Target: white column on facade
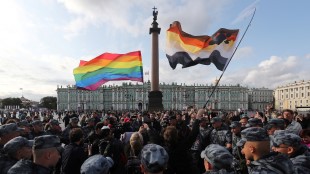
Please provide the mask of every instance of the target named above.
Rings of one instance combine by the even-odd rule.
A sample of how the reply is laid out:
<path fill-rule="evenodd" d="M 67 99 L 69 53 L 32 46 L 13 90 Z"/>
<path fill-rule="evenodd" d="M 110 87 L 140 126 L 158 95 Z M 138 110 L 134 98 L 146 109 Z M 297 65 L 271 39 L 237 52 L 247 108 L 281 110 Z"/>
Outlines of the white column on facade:
<path fill-rule="evenodd" d="M 229 88 L 228 93 L 228 109 L 231 110 L 231 90 Z"/>
<path fill-rule="evenodd" d="M 68 95 L 67 102 L 68 100 L 67 105 L 67 109 L 69 112 L 70 108 L 70 90 L 68 85 L 68 92 L 67 93 Z"/>

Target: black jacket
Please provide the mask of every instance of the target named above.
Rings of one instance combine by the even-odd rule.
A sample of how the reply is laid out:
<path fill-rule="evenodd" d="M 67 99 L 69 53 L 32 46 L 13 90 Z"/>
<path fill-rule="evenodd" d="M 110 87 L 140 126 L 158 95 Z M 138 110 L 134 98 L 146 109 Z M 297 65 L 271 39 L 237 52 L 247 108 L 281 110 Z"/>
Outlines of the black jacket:
<path fill-rule="evenodd" d="M 87 158 L 87 156 L 85 152 L 84 151 L 83 147 L 78 145 L 74 143 L 70 143 L 69 145 L 65 146 L 64 150 L 62 154 L 62 162 L 61 173 L 64 174 L 79 174 L 80 172 L 80 168 L 83 163 Z"/>
<path fill-rule="evenodd" d="M 186 174 L 193 173 L 194 166 L 193 166 L 192 162 L 192 158 L 189 152 L 189 150 L 196 139 L 197 136 L 199 132 L 199 120 L 195 120 L 194 124 L 193 125 L 192 130 L 187 137 L 183 137 L 185 138 L 177 143 L 178 144 L 165 146 L 165 148 L 169 156 L 168 165 L 167 170 L 163 173 L 168 174 Z"/>

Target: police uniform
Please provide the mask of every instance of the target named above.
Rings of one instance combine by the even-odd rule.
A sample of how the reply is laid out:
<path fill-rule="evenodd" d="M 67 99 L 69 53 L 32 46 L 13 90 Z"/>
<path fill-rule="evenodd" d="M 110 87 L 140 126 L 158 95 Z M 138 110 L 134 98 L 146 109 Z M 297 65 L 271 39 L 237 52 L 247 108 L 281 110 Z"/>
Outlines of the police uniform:
<path fill-rule="evenodd" d="M 45 131 L 45 134 L 48 135 L 56 135 L 60 137 L 61 135 L 61 129 L 59 130 L 54 130 L 49 128 L 49 129 Z M 49 122 L 49 123 L 51 126 L 54 125 L 58 125 L 61 123 L 57 122 L 59 121 L 55 119 L 51 119 Z"/>
<path fill-rule="evenodd" d="M 248 169 L 250 174 L 252 173 L 269 174 L 278 174 L 282 173 L 285 174 L 289 174 L 294 173 L 293 168 L 293 164 L 286 155 L 273 152 L 266 155 L 255 161 L 251 161 L 249 165 L 248 164 Z M 247 141 L 253 142 L 270 141 L 269 137 L 265 129 L 258 127 L 251 127 L 241 131 L 241 140 L 236 144 L 240 147 L 244 145 Z"/>
<path fill-rule="evenodd" d="M 215 174 L 219 173 L 221 174 L 230 173 L 234 173 L 233 169 L 232 169 L 231 165 L 233 161 L 233 157 L 229 151 L 225 148 L 224 147 L 217 144 L 210 144 L 210 145 L 206 147 L 204 151 L 201 152 L 201 158 L 202 158 L 207 161 L 212 165 L 212 171 L 206 171 L 205 174 L 210 173 Z"/>
<path fill-rule="evenodd" d="M 310 155 L 308 147 L 305 145 L 301 143 L 301 138 L 297 135 L 293 133 L 290 133 L 286 130 L 278 131 L 276 131 L 274 137 L 273 142 L 273 146 L 278 147 L 282 144 L 290 147 L 294 147 L 294 151 L 292 155 L 289 156 L 294 166 L 295 173 L 300 174 L 309 174 L 310 172 Z"/>
<path fill-rule="evenodd" d="M 45 133 L 42 129 L 42 131 L 36 132 L 32 131 L 31 133 L 31 137 L 35 138 L 36 137 L 40 136 L 45 135 Z M 42 126 L 43 126 L 43 122 L 39 120 L 35 120 L 30 124 L 33 126 L 37 125 Z"/>
<path fill-rule="evenodd" d="M 273 152 L 269 154 L 256 161 L 251 161 L 250 165 L 248 166 L 249 172 L 251 174 L 290 174 L 294 173 L 293 166 L 293 165 L 286 155 L 282 154 L 278 154 L 278 153 Z"/>
<path fill-rule="evenodd" d="M 74 128 L 79 128 L 79 126 L 75 127 L 71 126 L 71 124 L 70 124 L 62 131 L 61 135 L 63 139 L 63 143 L 67 145 L 68 144 L 70 143 L 69 136 L 70 131 Z M 70 123 L 72 123 L 72 122 L 77 124 L 79 121 L 80 120 L 76 117 L 72 117 L 71 119 L 70 117 Z"/>
<path fill-rule="evenodd" d="M 8 174 L 34 174 L 36 173 L 41 174 L 49 174 L 54 170 L 34 163 L 30 160 L 25 160 L 23 159 L 19 161 L 9 169 Z M 59 137 L 52 135 L 44 135 L 42 136 L 37 137 L 34 139 L 34 143 L 32 148 L 35 150 L 51 148 L 57 148 L 58 151 L 61 151 L 62 149 Z"/>
<path fill-rule="evenodd" d="M 114 162 L 113 161 L 110 157 L 105 157 L 102 155 L 96 155 L 89 157 L 82 165 L 80 171 L 81 174 L 107 174 L 109 173 L 109 169 L 112 167 Z"/>
<path fill-rule="evenodd" d="M 232 142 L 232 137 L 231 132 L 227 127 L 222 124 L 220 128 L 214 129 L 211 131 L 210 138 L 210 144 L 218 144 L 222 146 L 226 146 L 227 143 L 231 144 Z M 213 119 L 212 117 L 211 123 L 220 122 L 221 122 L 221 119 L 218 117 L 214 117 Z"/>
<path fill-rule="evenodd" d="M 274 118 L 272 119 L 270 119 L 267 124 L 264 128 L 267 130 L 269 130 L 273 128 L 276 128 L 278 130 L 283 130 L 285 126 L 285 122 L 284 119 Z M 273 145 L 274 133 L 269 135 L 270 141 L 270 147 L 271 149 Z"/>
<path fill-rule="evenodd" d="M 274 127 L 278 128 L 283 130 L 285 126 L 285 121 L 282 119 L 276 118 L 272 118 L 274 119 L 270 119 L 267 124 L 266 127 L 267 131 L 268 130 Z"/>
<path fill-rule="evenodd" d="M 141 163 L 147 172 L 152 173 L 157 173 L 165 170 L 167 167 L 168 162 L 169 158 L 168 154 L 164 148 L 162 146 L 154 144 L 148 144 L 144 146 L 141 152 Z"/>
<path fill-rule="evenodd" d="M 236 146 L 237 142 L 241 139 L 241 135 L 240 133 L 238 134 L 234 134 L 233 132 L 232 137 L 232 152 L 233 156 L 237 158 L 238 159 L 240 159 L 241 155 L 240 151 L 237 145 Z M 231 130 L 233 128 L 240 127 L 241 129 L 241 123 L 240 123 L 237 121 L 233 121 L 230 126 Z"/>
<path fill-rule="evenodd" d="M 212 130 L 212 128 L 207 126 L 205 127 L 201 127 L 200 125 L 199 129 L 199 133 L 197 137 L 196 136 L 196 140 L 193 144 L 190 150 L 192 156 L 193 162 L 194 165 L 198 167 L 196 168 L 200 171 L 204 170 L 203 160 L 200 157 L 201 151 L 204 150 L 207 145 L 209 136 Z M 208 119 L 204 117 L 202 117 L 200 121 L 202 122 L 204 121 L 208 122 Z"/>
<path fill-rule="evenodd" d="M 245 159 L 241 152 L 241 148 L 237 146 L 238 141 L 242 140 L 241 139 L 241 135 L 240 132 L 236 134 L 234 132 L 232 135 L 232 154 L 234 157 L 233 166 L 235 171 L 241 173 L 247 173 L 247 169 Z M 230 126 L 231 129 L 238 127 L 242 128 L 242 127 L 241 123 L 237 121 L 233 121 Z"/>
<path fill-rule="evenodd" d="M 33 141 L 31 139 L 30 141 L 23 137 L 19 136 L 20 137 L 16 137 L 9 141 L 4 145 L 3 152 L 4 154 L 1 155 L 0 160 L 0 173 L 7 173 L 7 171 L 20 159 L 16 159 L 15 156 L 16 151 L 24 147 L 32 148 Z"/>
<path fill-rule="evenodd" d="M 4 136 L 7 136 L 5 135 L 13 132 L 22 132 L 24 129 L 18 127 L 16 123 L 8 123 L 10 124 L 5 124 L 0 126 L 0 138 Z M 6 142 L 4 144 L 0 144 L 0 152 L 2 151 L 3 147 Z"/>
<path fill-rule="evenodd" d="M 19 122 L 18 125 L 20 127 L 26 129 L 26 126 L 28 130 L 29 128 L 29 132 L 24 131 L 21 135 L 23 137 L 27 138 L 29 140 L 33 139 L 33 137 L 31 133 L 30 134 L 31 127 L 30 123 L 26 120 L 23 120 Z"/>
<path fill-rule="evenodd" d="M 261 120 L 257 118 L 253 118 L 249 119 L 247 124 L 246 125 L 247 128 L 252 127 L 263 127 L 263 124 Z"/>

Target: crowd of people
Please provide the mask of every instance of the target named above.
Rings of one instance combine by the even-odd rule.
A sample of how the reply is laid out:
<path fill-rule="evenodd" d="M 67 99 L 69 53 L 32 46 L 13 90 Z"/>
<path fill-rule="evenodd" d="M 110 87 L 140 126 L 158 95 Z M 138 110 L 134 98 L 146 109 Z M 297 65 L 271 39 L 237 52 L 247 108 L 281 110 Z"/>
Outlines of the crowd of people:
<path fill-rule="evenodd" d="M 116 112 L 118 111 L 68 112 L 20 112 L 18 116 L 14 113 L 0 113 L 1 120 L 0 131 L 0 174 L 26 173 L 85 174 L 169 174 L 238 173 L 242 174 L 251 173 L 266 173 L 289 174 L 310 173 L 310 114 L 303 115 L 288 109 L 278 112 L 257 112 L 251 115 L 244 112 L 215 112 L 209 109 L 198 109 L 190 108 L 182 111 L 142 112 L 136 111 Z"/>

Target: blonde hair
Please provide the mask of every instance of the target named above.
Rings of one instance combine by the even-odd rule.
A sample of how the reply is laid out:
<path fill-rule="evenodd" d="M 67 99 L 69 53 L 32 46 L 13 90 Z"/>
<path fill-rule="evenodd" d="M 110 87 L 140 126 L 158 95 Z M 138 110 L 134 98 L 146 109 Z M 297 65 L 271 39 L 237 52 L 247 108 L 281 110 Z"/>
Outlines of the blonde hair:
<path fill-rule="evenodd" d="M 138 132 L 134 132 L 131 136 L 130 139 L 131 153 L 134 153 L 136 155 L 138 152 L 139 154 L 143 146 L 143 139 L 142 134 Z"/>
<path fill-rule="evenodd" d="M 130 139 L 130 143 L 131 147 L 133 144 L 138 144 L 136 143 L 143 144 L 143 139 L 142 134 L 138 132 L 134 132 L 131 136 Z"/>

